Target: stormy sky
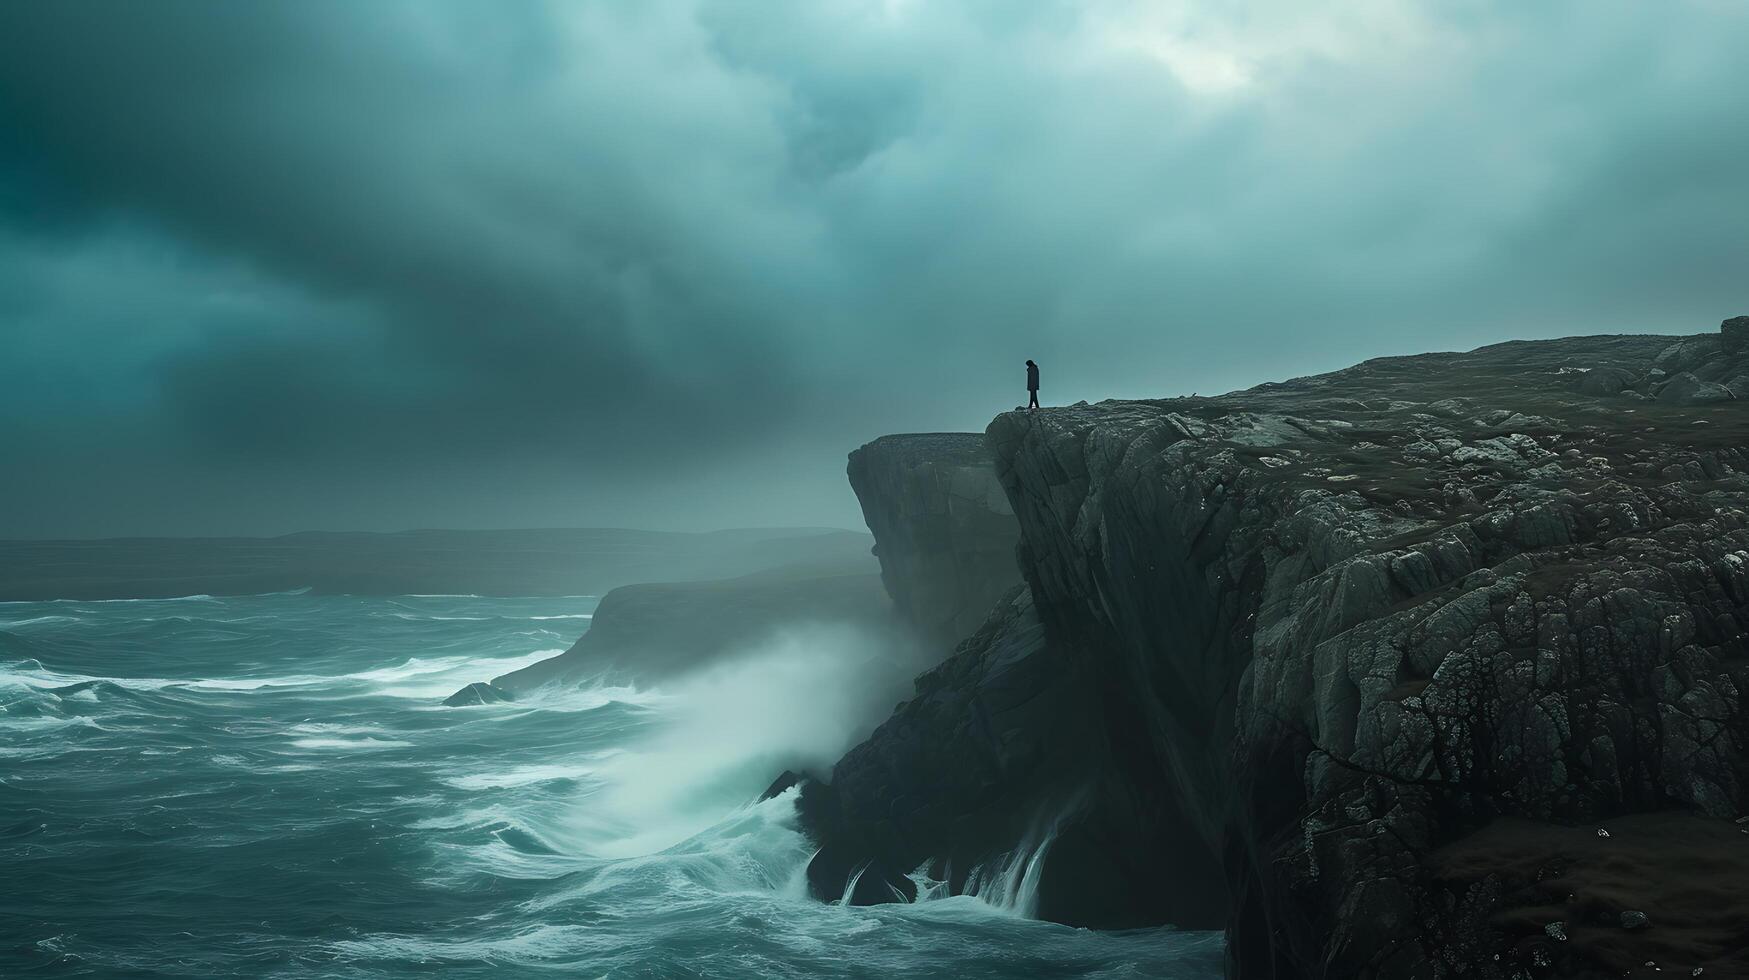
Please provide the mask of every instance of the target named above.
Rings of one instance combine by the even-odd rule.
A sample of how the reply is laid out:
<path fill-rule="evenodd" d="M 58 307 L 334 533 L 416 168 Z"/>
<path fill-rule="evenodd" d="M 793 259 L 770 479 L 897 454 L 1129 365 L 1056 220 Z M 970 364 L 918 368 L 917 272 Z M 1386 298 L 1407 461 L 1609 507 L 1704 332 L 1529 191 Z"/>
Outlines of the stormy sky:
<path fill-rule="evenodd" d="M 1393 354 L 1581 332 L 1702 332 L 1749 306 L 1749 6 L 1738 0 L 1029 2 L 888 0 L 151 3 L 12 0 L 0 14 L 0 537 L 38 537 L 427 527 L 860 525 L 842 476 L 845 451 L 883 432 L 976 428 L 1024 400 L 1022 360 L 1041 362 L 1046 403 L 1219 391 Z"/>

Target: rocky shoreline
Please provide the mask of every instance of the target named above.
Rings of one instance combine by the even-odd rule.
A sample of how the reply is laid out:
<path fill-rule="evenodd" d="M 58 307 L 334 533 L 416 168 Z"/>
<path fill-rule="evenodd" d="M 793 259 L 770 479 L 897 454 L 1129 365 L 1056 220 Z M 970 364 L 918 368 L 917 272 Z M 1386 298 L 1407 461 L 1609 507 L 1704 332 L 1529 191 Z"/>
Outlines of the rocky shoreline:
<path fill-rule="evenodd" d="M 1699 839 L 1749 847 L 1736 825 L 1749 794 L 1749 635 L 1749 318 L 1697 337 L 1585 337 L 1371 361 L 1343 371 L 1214 397 L 1104 403 L 998 416 L 985 433 L 993 467 L 1018 530 L 1017 568 L 1023 579 L 879 730 L 801 793 L 804 822 L 822 846 L 808 873 L 817 896 L 861 902 L 904 900 L 920 873 L 956 892 L 995 893 L 1044 918 L 1098 928 L 1161 923 L 1226 927 L 1232 977 L 1576 976 L 1699 967 L 1721 976 L 1744 966 L 1744 939 L 1704 928 L 1673 945 L 1673 930 L 1614 928 L 1607 943 L 1560 938 L 1619 920 L 1631 895 L 1526 903 L 1524 878 L 1550 892 L 1575 885 L 1609 853 L 1510 859 L 1452 858 L 1510 821 L 1523 822 L 1515 841 L 1654 817 Z M 921 525 L 870 519 L 890 593 L 920 586 L 902 557 L 929 535 Z M 1627 887 L 1667 893 L 1690 865 L 1646 859 Z M 854 481 L 868 514 L 905 514 L 867 476 Z M 981 582 L 955 582 L 948 591 L 971 596 Z"/>

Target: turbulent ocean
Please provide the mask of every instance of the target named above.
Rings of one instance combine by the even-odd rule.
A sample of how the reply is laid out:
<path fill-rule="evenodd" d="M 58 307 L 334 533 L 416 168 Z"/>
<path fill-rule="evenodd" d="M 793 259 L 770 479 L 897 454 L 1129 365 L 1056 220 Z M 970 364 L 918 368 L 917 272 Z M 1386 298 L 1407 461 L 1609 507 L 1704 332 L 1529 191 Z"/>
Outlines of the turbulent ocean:
<path fill-rule="evenodd" d="M 237 598 L 0 604 L 0 976 L 217 977 L 567 976 L 624 978 L 913 977 L 1218 977 L 1221 936 L 1164 929 L 1101 934 L 1028 919 L 1024 866 L 991 897 L 933 898 L 908 906 L 842 907 L 805 898 L 801 872 L 813 849 L 795 826 L 793 792 L 753 803 L 775 772 L 812 752 L 828 759 L 860 734 L 836 697 L 830 650 L 791 650 L 658 689 L 571 689 L 504 704 L 449 708 L 439 702 L 458 688 L 559 653 L 589 626 L 594 598 L 346 597 L 280 594 Z"/>

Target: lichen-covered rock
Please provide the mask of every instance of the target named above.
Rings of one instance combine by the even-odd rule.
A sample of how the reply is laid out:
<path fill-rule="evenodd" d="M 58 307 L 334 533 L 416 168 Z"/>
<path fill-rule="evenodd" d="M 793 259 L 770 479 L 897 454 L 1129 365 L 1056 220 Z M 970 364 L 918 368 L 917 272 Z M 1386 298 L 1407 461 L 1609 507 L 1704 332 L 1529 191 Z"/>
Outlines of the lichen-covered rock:
<path fill-rule="evenodd" d="M 1021 580 L 1015 554 L 1019 531 L 994 469 L 994 461 L 983 433 L 932 433 L 884 436 L 850 453 L 847 474 L 875 540 L 884 582 L 898 612 L 944 652 L 977 629 L 997 599 Z"/>

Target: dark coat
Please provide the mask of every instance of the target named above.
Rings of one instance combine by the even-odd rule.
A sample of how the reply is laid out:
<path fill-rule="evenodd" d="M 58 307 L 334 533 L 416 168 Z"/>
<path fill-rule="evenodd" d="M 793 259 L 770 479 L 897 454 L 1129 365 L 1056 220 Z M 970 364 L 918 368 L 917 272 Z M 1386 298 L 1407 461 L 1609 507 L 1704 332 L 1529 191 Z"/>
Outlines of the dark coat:
<path fill-rule="evenodd" d="M 1037 391 L 1039 388 L 1039 368 L 1034 364 L 1027 365 L 1027 387 L 1029 391 Z"/>

